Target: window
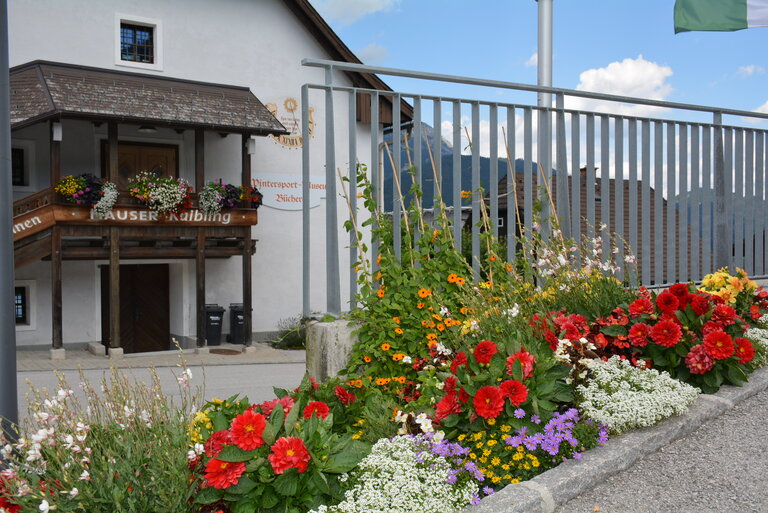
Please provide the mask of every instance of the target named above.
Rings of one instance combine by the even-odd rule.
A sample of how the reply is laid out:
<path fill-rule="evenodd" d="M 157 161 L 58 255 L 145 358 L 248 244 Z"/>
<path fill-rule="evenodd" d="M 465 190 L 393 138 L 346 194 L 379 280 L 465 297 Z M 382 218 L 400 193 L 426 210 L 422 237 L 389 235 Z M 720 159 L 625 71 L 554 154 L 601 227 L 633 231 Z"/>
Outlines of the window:
<path fill-rule="evenodd" d="M 115 13 L 115 61 L 116 65 L 162 71 L 162 26 L 160 20 Z"/>
<path fill-rule="evenodd" d="M 25 161 L 25 151 L 21 148 L 12 148 L 12 186 L 29 186 L 26 172 Z"/>
<path fill-rule="evenodd" d="M 121 59 L 125 61 L 130 61 L 144 63 L 154 63 L 154 27 L 131 24 L 125 23 L 121 23 L 120 30 L 120 43 Z"/>
<path fill-rule="evenodd" d="M 15 314 L 15 323 L 18 325 L 29 325 L 29 313 L 28 292 L 27 287 L 21 286 L 15 286 L 15 300 L 14 304 Z"/>

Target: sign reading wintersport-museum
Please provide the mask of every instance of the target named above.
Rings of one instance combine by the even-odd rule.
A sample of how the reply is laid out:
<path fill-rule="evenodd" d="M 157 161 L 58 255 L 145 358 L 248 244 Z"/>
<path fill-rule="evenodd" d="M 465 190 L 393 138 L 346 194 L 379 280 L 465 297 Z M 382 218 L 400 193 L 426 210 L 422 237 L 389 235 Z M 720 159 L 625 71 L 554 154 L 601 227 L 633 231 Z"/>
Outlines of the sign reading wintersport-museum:
<path fill-rule="evenodd" d="M 258 178 L 251 179 L 253 184 L 263 195 L 263 204 L 270 207 L 283 210 L 301 210 L 303 203 L 302 195 L 303 183 L 301 174 L 265 173 L 259 173 Z M 310 191 L 310 208 L 319 206 L 320 200 L 326 197 L 325 177 L 321 176 L 311 176 L 309 185 Z"/>

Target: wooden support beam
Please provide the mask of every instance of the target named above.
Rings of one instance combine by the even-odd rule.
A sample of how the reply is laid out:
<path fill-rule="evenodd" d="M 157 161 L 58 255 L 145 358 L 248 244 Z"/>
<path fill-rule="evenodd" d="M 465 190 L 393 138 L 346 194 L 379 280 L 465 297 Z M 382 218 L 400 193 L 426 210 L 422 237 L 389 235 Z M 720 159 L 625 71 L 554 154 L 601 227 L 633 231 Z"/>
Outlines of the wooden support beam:
<path fill-rule="evenodd" d="M 251 238 L 251 227 L 243 228 L 244 246 L 242 256 L 242 274 L 243 296 L 244 330 L 244 346 L 251 346 L 252 336 L 252 314 L 253 310 L 252 305 L 252 249 L 253 241 Z"/>
<path fill-rule="evenodd" d="M 194 187 L 196 192 L 199 192 L 205 184 L 205 149 L 204 145 L 205 131 L 201 128 L 196 128 L 195 131 L 195 183 Z"/>
<path fill-rule="evenodd" d="M 109 268 L 110 284 L 109 288 L 110 298 L 110 331 L 109 348 L 117 348 L 121 347 L 120 334 L 120 272 L 119 261 L 120 257 L 119 240 L 119 232 L 117 227 L 111 227 L 109 237 L 110 261 Z"/>
<path fill-rule="evenodd" d="M 203 347 L 207 346 L 206 334 L 205 301 L 205 229 L 199 229 L 197 238 L 196 259 L 196 295 L 197 329 L 197 347 Z"/>
<path fill-rule="evenodd" d="M 109 159 L 107 169 L 107 179 L 116 184 L 118 183 L 118 126 L 116 121 L 108 121 L 108 155 Z"/>
<path fill-rule="evenodd" d="M 53 349 L 59 349 L 63 347 L 62 324 L 63 326 L 62 307 L 62 254 L 61 249 L 62 241 L 61 232 L 58 227 L 53 227 L 51 234 L 51 280 L 52 302 L 52 345 Z"/>
<path fill-rule="evenodd" d="M 49 122 L 50 151 L 50 173 L 51 187 L 55 187 L 58 182 L 61 178 L 61 141 L 53 141 L 53 122 Z"/>
<path fill-rule="evenodd" d="M 251 164 L 251 155 L 249 152 L 249 148 L 250 134 L 244 133 L 242 136 L 242 167 L 241 178 L 243 187 L 247 188 L 251 186 L 252 173 Z"/>

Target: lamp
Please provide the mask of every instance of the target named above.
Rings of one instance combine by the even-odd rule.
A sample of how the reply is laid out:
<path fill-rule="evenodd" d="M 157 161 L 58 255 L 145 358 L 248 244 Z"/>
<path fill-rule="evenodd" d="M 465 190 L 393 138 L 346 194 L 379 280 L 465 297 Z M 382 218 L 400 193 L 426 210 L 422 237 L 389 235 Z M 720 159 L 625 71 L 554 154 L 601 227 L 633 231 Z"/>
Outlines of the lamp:
<path fill-rule="evenodd" d="M 137 130 L 138 132 L 143 133 L 156 133 L 157 129 L 153 126 L 147 125 L 141 125 Z"/>
<path fill-rule="evenodd" d="M 52 140 L 58 142 L 62 141 L 63 134 L 62 131 L 62 126 L 61 122 L 53 122 L 52 125 Z"/>

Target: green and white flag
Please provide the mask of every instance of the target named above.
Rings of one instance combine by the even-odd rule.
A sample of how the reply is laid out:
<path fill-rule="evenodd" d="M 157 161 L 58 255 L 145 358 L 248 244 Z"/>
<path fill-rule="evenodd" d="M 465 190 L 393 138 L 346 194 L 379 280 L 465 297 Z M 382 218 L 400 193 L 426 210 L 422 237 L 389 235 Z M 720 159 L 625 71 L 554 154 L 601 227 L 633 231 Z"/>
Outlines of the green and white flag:
<path fill-rule="evenodd" d="M 674 17 L 675 33 L 690 31 L 732 31 L 755 27 L 768 27 L 768 0 L 676 0 L 674 10 Z"/>

